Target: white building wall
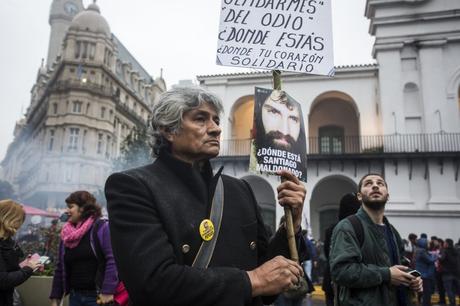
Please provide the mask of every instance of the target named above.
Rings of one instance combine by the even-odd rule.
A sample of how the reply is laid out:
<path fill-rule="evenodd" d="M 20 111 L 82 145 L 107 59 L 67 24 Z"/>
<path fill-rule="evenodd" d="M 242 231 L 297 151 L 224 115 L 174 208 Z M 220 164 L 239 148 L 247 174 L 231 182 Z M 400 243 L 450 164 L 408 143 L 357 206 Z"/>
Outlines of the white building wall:
<path fill-rule="evenodd" d="M 444 100 L 444 85 L 446 82 L 446 76 L 443 67 L 443 58 L 442 45 L 438 45 L 435 41 L 432 45 L 428 45 L 421 48 L 419 53 L 420 57 L 421 91 L 424 105 L 425 117 L 425 131 L 428 133 L 436 133 L 441 131 L 441 118 L 446 116 L 446 112 Z M 436 112 L 440 112 L 440 118 L 438 113 Z"/>
<path fill-rule="evenodd" d="M 319 221 L 320 213 L 335 203 L 330 199 L 321 204 L 326 206 L 318 207 L 311 203 L 313 192 L 320 182 L 332 177 L 341 177 L 357 184 L 360 178 L 368 172 L 383 172 L 389 185 L 390 197 L 386 211 L 388 216 L 404 237 L 413 232 L 418 234 L 422 232 L 443 237 L 457 238 L 460 214 L 459 182 L 455 180 L 456 164 L 452 158 L 429 157 L 421 158 L 416 155 L 407 158 L 393 157 L 388 152 L 374 160 L 369 161 L 356 159 L 355 164 L 346 160 L 327 159 L 308 161 L 308 172 L 307 195 L 303 214 L 305 218 L 303 226 L 310 226 L 312 236 L 318 238 L 320 229 Z M 333 79 L 310 76 L 295 76 L 288 74 L 282 75 L 283 89 L 302 104 L 307 136 L 310 110 L 313 104 L 322 94 L 330 92 L 340 92 L 350 97 L 358 110 L 360 131 L 361 135 L 401 135 L 406 133 L 406 118 L 416 115 L 422 116 L 423 132 L 425 132 L 424 117 L 429 117 L 433 121 L 434 109 L 432 102 L 427 108 L 423 96 L 429 95 L 434 100 L 441 95 L 444 101 L 446 87 L 443 78 L 435 75 L 436 81 L 423 77 L 425 67 L 418 62 L 426 60 L 432 65 L 439 55 L 433 56 L 428 52 L 422 56 L 415 54 L 417 67 L 401 59 L 401 47 L 378 51 L 379 68 L 367 68 L 357 72 L 357 67 L 342 68 Z M 240 98 L 253 94 L 255 86 L 271 88 L 271 74 L 249 74 L 211 77 L 201 79 L 203 85 L 220 96 L 223 100 L 226 111 L 225 118 L 229 118 L 232 107 Z M 420 98 L 415 105 L 405 105 L 404 87 L 409 83 L 415 84 Z M 398 140 L 396 146 L 384 143 L 389 151 L 401 148 L 402 155 L 408 147 L 411 154 L 417 154 L 416 150 L 426 148 L 417 144 L 412 147 Z M 228 173 L 240 177 L 247 175 L 247 164 L 240 163 Z M 231 134 L 231 122 L 224 119 L 223 131 L 224 139 L 228 139 Z M 274 191 L 279 183 L 276 178 L 263 176 L 270 184 Z M 437 133 L 436 121 L 428 126 L 428 132 Z M 276 207 L 277 221 L 283 213 L 282 207 Z M 414 58 L 410 50 L 403 55 L 409 59 Z M 340 197 L 336 196 L 335 205 L 339 203 Z M 227 162 L 226 167 L 230 166 L 231 162 Z M 458 111 L 453 114 L 458 117 Z"/>

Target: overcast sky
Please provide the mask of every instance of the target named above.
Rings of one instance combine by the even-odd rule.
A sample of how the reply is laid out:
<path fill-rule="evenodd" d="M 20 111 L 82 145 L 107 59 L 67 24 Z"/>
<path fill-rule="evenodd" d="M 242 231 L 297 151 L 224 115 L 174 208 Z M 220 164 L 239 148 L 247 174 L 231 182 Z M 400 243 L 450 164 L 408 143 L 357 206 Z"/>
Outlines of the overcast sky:
<path fill-rule="evenodd" d="M 249 72 L 248 69 L 217 66 L 215 60 L 221 0 L 97 0 L 102 15 L 107 19 L 112 31 L 145 69 L 155 78 L 159 76 L 161 67 L 168 87 L 183 79 L 195 79 L 195 75 L 203 75 L 220 73 Z M 51 0 L 0 0 L 0 66 L 2 70 L 0 77 L 0 161 L 4 157 L 8 144 L 12 141 L 15 122 L 20 119 L 30 102 L 30 91 L 34 83 L 42 58 L 46 58 L 50 31 L 48 20 Z M 332 0 L 334 55 L 334 65 L 367 64 L 374 62 L 371 56 L 373 39 L 368 33 L 369 22 L 364 16 L 365 0 Z M 93 1 L 84 0 L 85 6 Z"/>

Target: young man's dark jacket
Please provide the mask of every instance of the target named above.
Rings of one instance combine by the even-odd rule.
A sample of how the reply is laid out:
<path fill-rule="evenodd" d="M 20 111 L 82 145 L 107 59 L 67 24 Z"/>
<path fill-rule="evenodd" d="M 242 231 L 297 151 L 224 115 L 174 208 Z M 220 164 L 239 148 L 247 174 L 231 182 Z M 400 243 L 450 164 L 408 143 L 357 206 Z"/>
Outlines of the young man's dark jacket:
<path fill-rule="evenodd" d="M 392 265 L 390 257 L 391 255 L 388 249 L 384 234 L 371 219 L 362 207 L 361 207 L 356 214 L 363 226 L 364 241 L 361 247 L 351 222 L 347 219 L 340 221 L 334 229 L 331 243 L 330 258 L 330 266 L 332 279 L 339 287 L 338 297 L 340 306 L 356 305 L 381 306 L 398 306 L 396 287 L 390 284 L 391 276 L 389 269 Z M 399 259 L 401 258 L 404 248 L 399 234 L 393 226 L 384 217 L 384 221 L 391 229 L 394 240 L 396 243 L 396 251 Z"/>
<path fill-rule="evenodd" d="M 107 180 L 105 189 L 108 205 L 112 245 L 120 277 L 125 283 L 134 306 L 161 306 L 165 305 L 204 306 L 229 306 L 262 305 L 261 298 L 251 299 L 251 285 L 246 271 L 252 270 L 268 259 L 278 254 L 288 257 L 288 248 L 284 229 L 279 230 L 269 244 L 265 228 L 253 194 L 248 184 L 241 180 L 221 174 L 224 185 L 224 208 L 220 231 L 213 256 L 207 270 L 190 267 L 202 242 L 199 232 L 199 226 L 202 220 L 209 217 L 210 204 L 219 173 L 213 177 L 209 162 L 205 162 L 201 172 L 186 163 L 173 158 L 168 152 L 163 151 L 153 164 L 111 175 Z M 305 250 L 305 244 L 300 246 Z"/>

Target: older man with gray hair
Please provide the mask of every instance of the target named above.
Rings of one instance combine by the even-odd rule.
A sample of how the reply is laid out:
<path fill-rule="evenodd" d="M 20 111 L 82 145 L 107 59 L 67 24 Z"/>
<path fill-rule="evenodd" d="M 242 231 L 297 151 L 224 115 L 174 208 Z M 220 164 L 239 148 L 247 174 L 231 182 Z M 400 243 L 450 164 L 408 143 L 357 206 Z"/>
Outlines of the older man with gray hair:
<path fill-rule="evenodd" d="M 153 164 L 111 175 L 107 180 L 105 190 L 107 198 L 113 249 L 120 276 L 125 283 L 133 304 L 137 306 L 174 305 L 225 306 L 262 305 L 262 298 L 268 303 L 278 294 L 297 284 L 303 273 L 298 263 L 287 259 L 289 252 L 283 225 L 269 242 L 256 200 L 249 184 L 242 180 L 221 174 L 222 168 L 214 174 L 208 159 L 218 156 L 220 146 L 220 115 L 223 109 L 220 98 L 202 88 L 176 88 L 163 94 L 153 109 L 151 124 L 153 131 L 152 151 L 156 158 Z M 300 223 L 306 190 L 296 177 L 287 171 L 282 171 L 278 174 L 285 179 L 278 187 L 278 200 L 280 205 L 292 207 L 295 230 L 300 235 Z M 306 245 L 300 244 L 301 254 Z"/>

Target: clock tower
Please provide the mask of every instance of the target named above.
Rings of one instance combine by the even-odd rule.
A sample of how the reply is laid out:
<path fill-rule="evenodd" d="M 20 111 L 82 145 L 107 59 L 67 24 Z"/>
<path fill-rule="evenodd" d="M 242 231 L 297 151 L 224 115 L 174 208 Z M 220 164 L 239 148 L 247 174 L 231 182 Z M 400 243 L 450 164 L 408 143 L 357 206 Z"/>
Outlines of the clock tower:
<path fill-rule="evenodd" d="M 53 0 L 50 11 L 49 22 L 51 28 L 48 52 L 47 62 L 47 66 L 50 67 L 58 55 L 61 53 L 62 43 L 68 28 L 74 16 L 80 12 L 84 10 L 82 0 Z"/>

